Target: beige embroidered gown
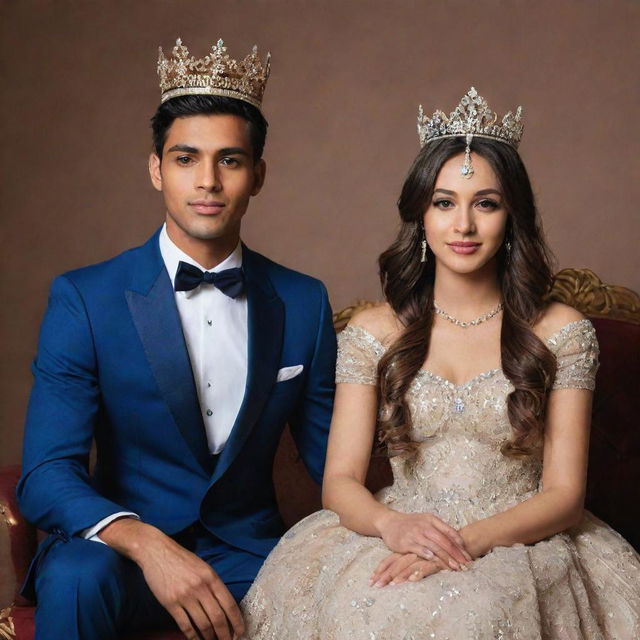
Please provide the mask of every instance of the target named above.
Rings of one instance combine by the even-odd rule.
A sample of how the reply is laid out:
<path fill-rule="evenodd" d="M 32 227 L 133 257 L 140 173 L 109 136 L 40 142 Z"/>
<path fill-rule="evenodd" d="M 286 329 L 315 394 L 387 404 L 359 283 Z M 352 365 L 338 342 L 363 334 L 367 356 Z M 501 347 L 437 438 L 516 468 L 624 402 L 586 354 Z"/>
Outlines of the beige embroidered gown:
<path fill-rule="evenodd" d="M 632 640 L 640 638 L 640 557 L 620 535 L 587 512 L 580 526 L 532 545 L 495 548 L 472 564 L 468 572 L 441 571 L 421 581 L 381 588 L 369 587 L 367 582 L 377 564 L 390 553 L 380 538 L 363 536 L 341 526 L 335 513 L 324 509 L 305 518 L 288 532 L 268 558 L 242 604 L 249 640 L 382 640 L 599 639 Z M 412 383 L 408 397 L 414 425 L 413 438 L 421 443 L 413 473 L 397 458 L 391 460 L 394 483 L 377 494 L 377 499 L 401 512 L 432 512 L 456 528 L 510 508 L 538 491 L 541 474 L 540 463 L 510 459 L 500 453 L 500 444 L 511 434 L 506 412 L 506 397 L 513 388 L 499 368 L 479 375 L 459 387 L 423 369 Z M 588 319 L 569 323 L 546 341 L 559 361 L 554 388 L 593 388 L 598 352 L 594 329 Z M 386 348 L 362 328 L 350 326 L 339 335 L 337 381 L 376 385 L 376 364 Z"/>

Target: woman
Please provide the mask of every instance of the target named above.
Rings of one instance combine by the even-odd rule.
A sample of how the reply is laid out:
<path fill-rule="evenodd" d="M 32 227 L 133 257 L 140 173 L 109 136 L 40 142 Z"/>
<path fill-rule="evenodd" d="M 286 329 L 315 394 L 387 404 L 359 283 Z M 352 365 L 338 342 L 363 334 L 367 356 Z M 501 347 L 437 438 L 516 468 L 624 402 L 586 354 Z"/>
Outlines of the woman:
<path fill-rule="evenodd" d="M 273 551 L 243 603 L 249 639 L 535 638 L 640 638 L 640 558 L 618 534 L 583 510 L 592 394 L 599 350 L 592 324 L 573 308 L 546 300 L 552 275 L 528 177 L 516 150 L 522 132 L 521 111 L 506 115 L 500 125 L 484 100 L 472 89 L 448 118 L 438 111 L 429 119 L 420 111 L 418 126 L 422 148 L 405 182 L 399 202 L 402 225 L 397 239 L 379 259 L 386 304 L 357 314 L 339 337 L 338 383 L 323 489 L 323 510 L 297 524 Z M 363 484 L 376 432 L 391 458 L 394 483 L 373 497 Z"/>

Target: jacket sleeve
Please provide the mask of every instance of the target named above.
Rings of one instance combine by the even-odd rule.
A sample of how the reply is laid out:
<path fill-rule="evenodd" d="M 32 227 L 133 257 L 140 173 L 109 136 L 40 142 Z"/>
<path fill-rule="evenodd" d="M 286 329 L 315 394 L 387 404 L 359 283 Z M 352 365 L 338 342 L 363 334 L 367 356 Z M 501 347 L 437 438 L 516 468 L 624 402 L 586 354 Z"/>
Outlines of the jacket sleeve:
<path fill-rule="evenodd" d="M 67 276 L 59 276 L 52 284 L 48 307 L 42 324 L 37 354 L 32 367 L 34 382 L 28 407 L 24 439 L 22 476 L 16 489 L 20 508 L 27 519 L 42 529 L 73 536 L 113 513 L 127 509 L 103 497 L 92 487 L 88 471 L 89 457 L 96 421 L 101 409 L 101 400 L 97 374 L 97 362 L 89 318 L 81 294 Z"/>
<path fill-rule="evenodd" d="M 289 420 L 290 428 L 298 450 L 311 476 L 319 485 L 322 481 L 329 429 L 332 414 L 335 388 L 336 336 L 332 320 L 332 313 L 325 286 L 319 283 L 320 295 L 319 316 L 314 351 L 302 396 Z"/>

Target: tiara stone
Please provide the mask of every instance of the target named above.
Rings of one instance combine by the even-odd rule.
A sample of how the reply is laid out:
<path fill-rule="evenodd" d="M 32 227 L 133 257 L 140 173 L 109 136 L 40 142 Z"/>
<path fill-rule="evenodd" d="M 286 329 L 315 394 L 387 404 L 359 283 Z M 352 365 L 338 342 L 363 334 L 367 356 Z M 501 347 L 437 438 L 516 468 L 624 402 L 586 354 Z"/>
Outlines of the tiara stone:
<path fill-rule="evenodd" d="M 437 109 L 429 119 L 424 112 L 421 104 L 419 108 L 417 127 L 421 147 L 433 140 L 450 137 L 465 137 L 468 147 L 473 136 L 492 138 L 505 143 L 517 149 L 521 139 L 524 126 L 522 120 L 522 107 L 519 106 L 514 114 L 510 111 L 504 115 L 500 124 L 495 112 L 491 110 L 486 100 L 478 94 L 473 86 L 463 98 L 449 116 Z"/>
<path fill-rule="evenodd" d="M 244 59 L 239 61 L 230 57 L 222 39 L 212 46 L 210 53 L 203 58 L 195 59 L 178 37 L 170 58 L 166 58 L 160 46 L 157 67 L 162 102 L 174 97 L 185 95 L 215 95 L 235 98 L 249 103 L 260 109 L 265 88 L 270 72 L 270 53 L 263 63 L 258 56 L 256 45 Z"/>

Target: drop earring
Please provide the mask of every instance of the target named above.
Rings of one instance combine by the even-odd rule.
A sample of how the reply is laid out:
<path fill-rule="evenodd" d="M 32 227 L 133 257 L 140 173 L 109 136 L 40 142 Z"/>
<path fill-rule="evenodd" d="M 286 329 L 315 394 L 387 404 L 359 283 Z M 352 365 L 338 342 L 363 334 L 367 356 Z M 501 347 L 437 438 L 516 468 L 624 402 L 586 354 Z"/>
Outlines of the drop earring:
<path fill-rule="evenodd" d="M 423 236 L 423 238 L 421 242 L 421 263 L 426 263 L 427 261 L 427 256 L 426 252 L 427 250 L 427 246 L 426 237 Z"/>

